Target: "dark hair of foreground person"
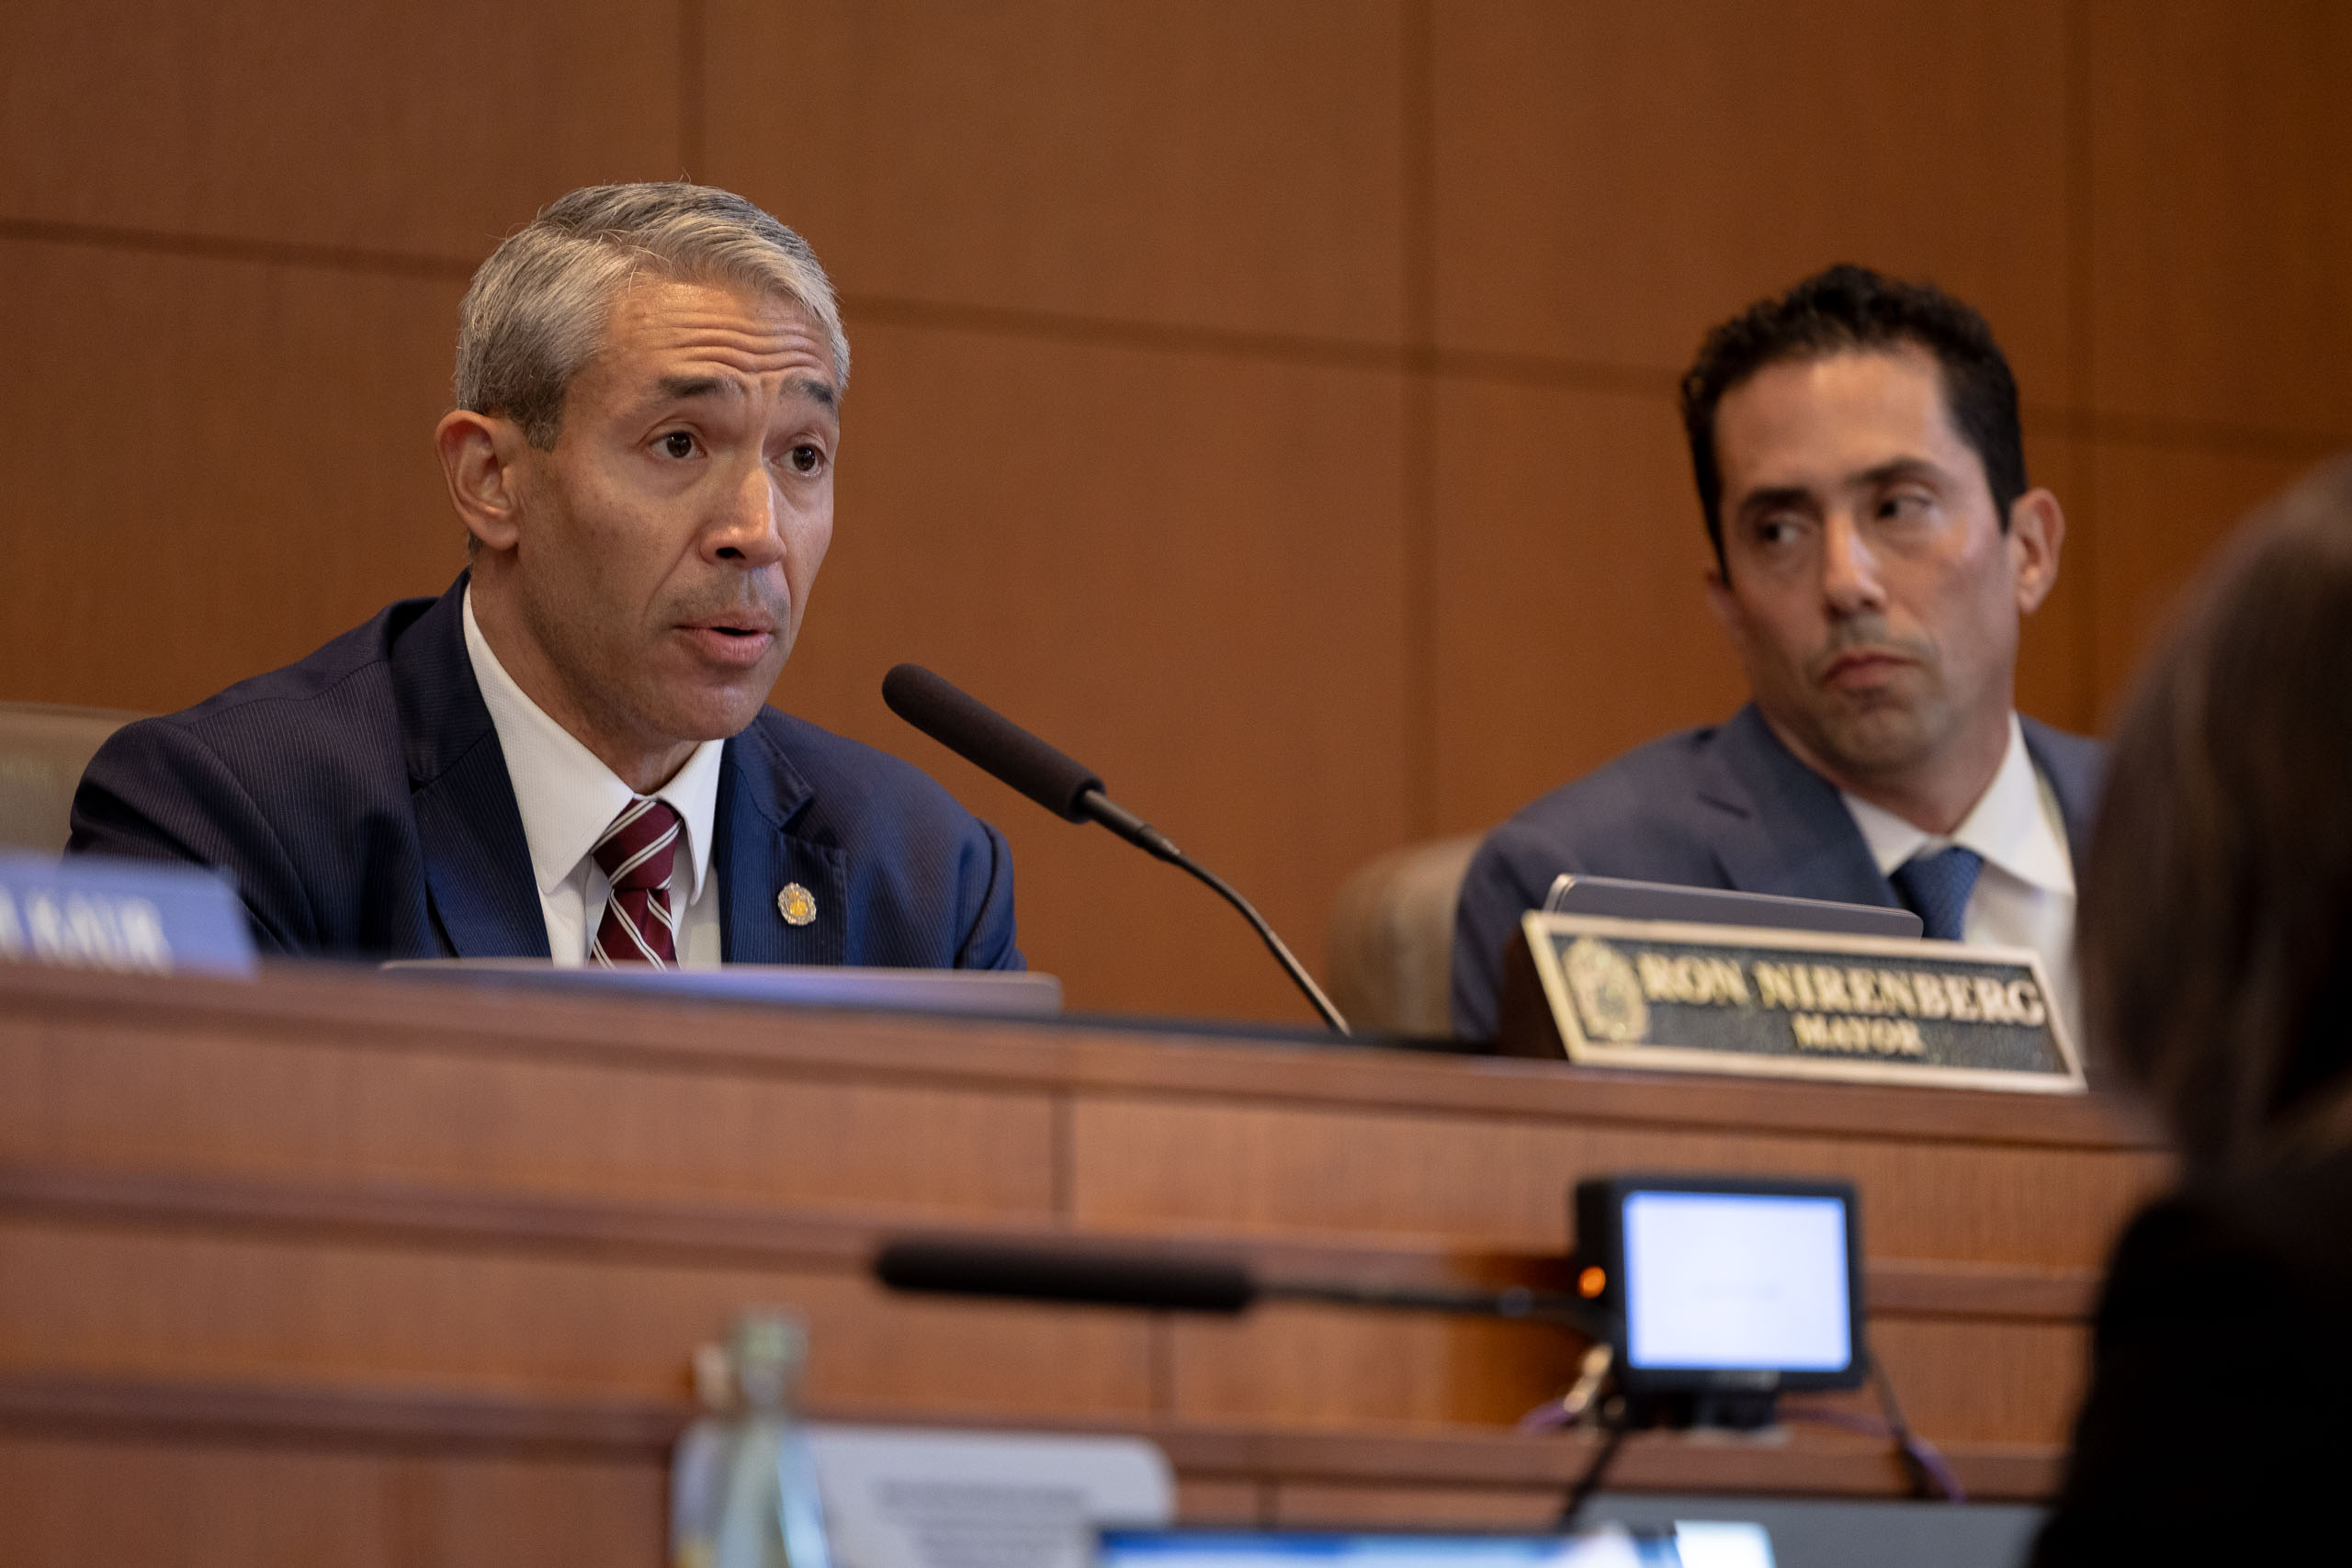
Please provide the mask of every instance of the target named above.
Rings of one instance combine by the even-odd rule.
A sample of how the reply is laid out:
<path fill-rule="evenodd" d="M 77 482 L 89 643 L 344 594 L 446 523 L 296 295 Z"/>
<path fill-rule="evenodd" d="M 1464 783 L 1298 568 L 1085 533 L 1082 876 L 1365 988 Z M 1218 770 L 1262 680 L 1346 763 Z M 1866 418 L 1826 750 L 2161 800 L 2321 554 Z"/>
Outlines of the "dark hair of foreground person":
<path fill-rule="evenodd" d="M 2092 1048 L 2112 1073 L 2150 1098 L 2183 1156 L 2183 1185 L 2136 1216 L 2115 1251 L 2098 1315 L 2092 1372 L 2060 1501 L 2033 1553 L 2036 1564 L 2261 1561 L 2337 1531 L 2344 1462 L 2352 1456 L 2352 459 L 2338 459 L 2260 510 L 2227 547 L 2143 675 L 2122 722 L 2082 888 L 2079 942 Z"/>
<path fill-rule="evenodd" d="M 2089 857 L 2079 939 L 2090 1025 L 2110 1062 L 2154 1100 L 2192 1168 L 2255 1163 L 2303 1141 L 2343 1142 L 2352 1130 L 2346 1069 L 2352 1066 L 2352 458 L 2326 468 L 2258 513 L 2233 546 L 2142 683 L 2114 746 L 2107 796 Z"/>

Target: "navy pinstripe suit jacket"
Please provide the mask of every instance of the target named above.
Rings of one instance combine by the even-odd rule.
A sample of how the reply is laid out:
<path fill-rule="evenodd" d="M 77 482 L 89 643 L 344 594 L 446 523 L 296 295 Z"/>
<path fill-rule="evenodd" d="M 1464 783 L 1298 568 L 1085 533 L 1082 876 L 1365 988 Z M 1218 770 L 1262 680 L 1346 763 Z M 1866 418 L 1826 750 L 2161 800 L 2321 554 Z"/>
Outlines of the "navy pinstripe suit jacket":
<path fill-rule="evenodd" d="M 294 665 L 241 682 L 194 708 L 120 729 L 91 761 L 74 800 L 71 852 L 195 862 L 233 874 L 264 951 L 347 958 L 547 956 L 548 938 L 519 814 L 497 737 L 462 641 L 462 577 L 442 598 L 401 601 Z M 1020 968 L 1007 843 L 913 765 L 766 707 L 722 752 L 713 854 L 728 961 L 910 967 Z M 782 919 L 776 895 L 790 881 L 816 895 L 818 919 L 799 928 Z"/>

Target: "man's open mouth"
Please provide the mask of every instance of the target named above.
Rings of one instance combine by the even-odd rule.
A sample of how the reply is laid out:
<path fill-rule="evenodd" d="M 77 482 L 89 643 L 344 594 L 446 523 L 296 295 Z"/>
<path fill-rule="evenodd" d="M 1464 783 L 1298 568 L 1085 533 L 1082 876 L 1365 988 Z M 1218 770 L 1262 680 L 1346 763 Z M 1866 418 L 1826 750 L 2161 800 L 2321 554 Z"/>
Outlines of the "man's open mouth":
<path fill-rule="evenodd" d="M 773 628 L 758 620 L 716 621 L 687 624 L 679 628 L 707 659 L 729 666 L 751 666 L 765 656 L 775 637 Z"/>

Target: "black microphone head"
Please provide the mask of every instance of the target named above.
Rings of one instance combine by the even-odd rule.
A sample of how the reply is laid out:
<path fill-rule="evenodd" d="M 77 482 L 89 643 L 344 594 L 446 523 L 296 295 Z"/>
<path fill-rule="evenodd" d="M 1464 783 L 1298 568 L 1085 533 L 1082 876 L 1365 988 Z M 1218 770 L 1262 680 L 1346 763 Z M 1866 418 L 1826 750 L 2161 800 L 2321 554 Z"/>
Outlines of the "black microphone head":
<path fill-rule="evenodd" d="M 924 668 L 904 662 L 888 671 L 882 688 L 886 704 L 902 719 L 1056 814 L 1076 823 L 1088 819 L 1077 803 L 1086 791 L 1104 792 L 1103 783 L 1096 773 Z"/>
<path fill-rule="evenodd" d="M 874 1261 L 874 1275 L 886 1286 L 897 1290 L 1142 1308 L 1236 1314 L 1249 1306 L 1258 1292 L 1247 1267 L 1236 1261 L 944 1239 L 909 1239 L 886 1244 Z"/>

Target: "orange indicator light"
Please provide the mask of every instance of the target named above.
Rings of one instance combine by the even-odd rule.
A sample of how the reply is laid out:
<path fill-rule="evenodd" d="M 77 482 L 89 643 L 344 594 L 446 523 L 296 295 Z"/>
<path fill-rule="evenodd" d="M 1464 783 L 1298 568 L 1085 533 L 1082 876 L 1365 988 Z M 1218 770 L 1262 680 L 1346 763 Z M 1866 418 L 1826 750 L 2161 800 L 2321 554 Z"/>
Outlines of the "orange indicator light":
<path fill-rule="evenodd" d="M 1580 1295 L 1587 1299 L 1595 1299 L 1601 1295 L 1607 1285 L 1607 1277 L 1604 1269 L 1598 1266 L 1589 1266 L 1581 1270 L 1577 1278 L 1577 1289 Z"/>

